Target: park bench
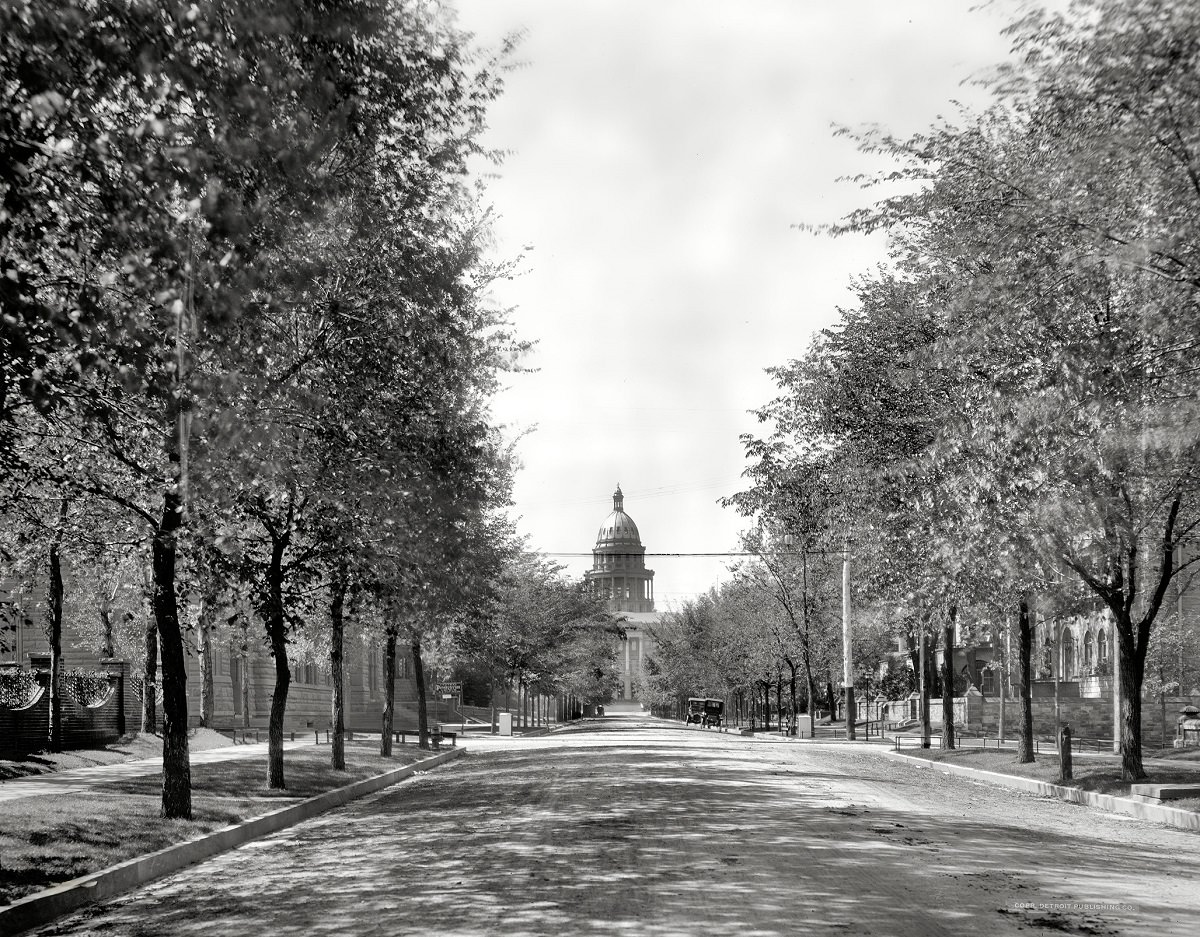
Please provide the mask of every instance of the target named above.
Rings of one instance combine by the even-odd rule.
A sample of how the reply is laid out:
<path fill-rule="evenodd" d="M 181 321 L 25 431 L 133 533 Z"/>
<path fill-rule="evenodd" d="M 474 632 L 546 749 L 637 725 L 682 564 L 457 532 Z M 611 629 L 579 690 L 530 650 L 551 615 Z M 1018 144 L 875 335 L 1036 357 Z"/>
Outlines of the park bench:
<path fill-rule="evenodd" d="M 428 734 L 435 748 L 439 748 L 443 741 L 449 741 L 452 747 L 456 747 L 457 733 L 436 729 L 430 729 Z M 420 733 L 418 728 L 406 728 L 394 731 L 396 743 L 407 744 L 407 736 L 412 736 L 414 740 L 419 741 Z"/>

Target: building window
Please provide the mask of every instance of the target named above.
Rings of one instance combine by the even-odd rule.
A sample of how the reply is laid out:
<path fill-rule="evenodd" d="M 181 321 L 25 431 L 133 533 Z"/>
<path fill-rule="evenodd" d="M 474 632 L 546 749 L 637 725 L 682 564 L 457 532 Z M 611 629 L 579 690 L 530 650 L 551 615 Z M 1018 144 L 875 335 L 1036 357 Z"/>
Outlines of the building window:
<path fill-rule="evenodd" d="M 1060 658 L 1062 679 L 1072 679 L 1076 674 L 1076 657 L 1075 640 L 1071 631 L 1064 629 L 1061 638 L 1061 649 Z"/>

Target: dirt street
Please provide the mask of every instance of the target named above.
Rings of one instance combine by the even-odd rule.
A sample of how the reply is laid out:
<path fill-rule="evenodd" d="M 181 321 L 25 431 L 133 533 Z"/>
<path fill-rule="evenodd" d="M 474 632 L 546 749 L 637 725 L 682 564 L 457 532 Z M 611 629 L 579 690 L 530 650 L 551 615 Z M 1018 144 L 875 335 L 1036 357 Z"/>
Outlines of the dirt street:
<path fill-rule="evenodd" d="M 753 740 L 645 718 L 611 717 L 560 734 L 529 740 L 470 740 L 467 757 L 368 799 L 222 856 L 96 910 L 64 920 L 42 934 L 149 935 L 505 935 L 822 935 L 1055 934 L 1193 936 L 1200 933 L 1200 836 L 907 767 L 858 748 Z"/>

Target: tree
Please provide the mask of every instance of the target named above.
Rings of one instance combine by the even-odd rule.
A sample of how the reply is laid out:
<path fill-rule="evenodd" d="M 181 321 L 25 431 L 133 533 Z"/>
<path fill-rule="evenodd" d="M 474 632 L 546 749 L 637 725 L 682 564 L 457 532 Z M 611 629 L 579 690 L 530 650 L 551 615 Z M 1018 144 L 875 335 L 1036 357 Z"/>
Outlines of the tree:
<path fill-rule="evenodd" d="M 762 524 L 742 537 L 744 550 L 756 554 L 755 562 L 738 564 L 734 569 L 734 581 L 754 590 L 784 615 L 798 644 L 796 660 L 788 650 L 793 641 L 776 634 L 782 659 L 792 673 L 792 707 L 799 712 L 795 697 L 795 671 L 797 662 L 803 667 L 807 692 L 806 711 L 813 712 L 815 699 L 820 695 L 817 677 L 836 668 L 841 659 L 840 626 L 837 614 L 840 598 L 839 574 L 828 553 L 819 547 L 820 531 L 804 527 L 804 514 L 794 515 L 788 534 L 771 536 Z"/>
<path fill-rule="evenodd" d="M 610 691 L 614 683 L 614 641 L 625 637 L 622 627 L 605 610 L 601 599 L 587 590 L 584 583 L 565 580 L 560 567 L 524 550 L 517 550 L 504 557 L 503 565 L 497 570 L 483 602 L 475 607 L 472 614 L 460 618 L 454 633 L 454 645 L 464 661 L 494 675 L 506 688 L 515 687 L 519 693 L 531 687 L 546 693 L 575 692 L 582 698 L 600 702 L 589 693 Z"/>
<path fill-rule="evenodd" d="M 1189 565 L 1178 549 L 1197 524 L 1194 369 L 1189 364 L 1196 330 L 1196 122 L 1195 50 L 1183 39 L 1197 29 L 1196 11 L 1187 5 L 1098 0 L 1076 4 L 1071 16 L 1034 14 L 1012 31 L 1023 63 L 998 75 L 996 106 L 959 128 L 941 126 L 905 142 L 876 134 L 863 145 L 903 164 L 898 175 L 920 186 L 914 194 L 892 197 L 849 217 L 836 231 L 890 230 L 896 267 L 914 288 L 937 300 L 937 338 L 900 359 L 925 375 L 949 375 L 958 399 L 922 452 L 914 452 L 917 475 L 950 478 L 940 489 L 946 517 L 962 516 L 969 532 L 998 500 L 1016 503 L 1009 517 L 1024 534 L 1019 568 L 1068 572 L 1104 602 L 1117 626 L 1123 775 L 1141 777 L 1140 700 L 1148 642 L 1172 579 Z"/>
<path fill-rule="evenodd" d="M 229 402 L 252 388 L 257 338 L 285 317 L 284 299 L 315 280 L 310 255 L 287 256 L 308 224 L 335 227 L 340 220 L 326 208 L 370 176 L 383 180 L 376 190 L 412 243 L 441 243 L 444 213 L 423 214 L 429 204 L 447 204 L 447 181 L 456 187 L 488 103 L 499 88 L 495 71 L 471 68 L 465 37 L 417 3 L 366 1 L 335 6 L 299 0 L 129 4 L 103 2 L 49 6 L 27 2 L 3 10 L 0 68 L 7 96 L 3 129 L 6 204 L 3 225 L 5 310 L 0 418 L 5 464 L 29 473 L 11 445 L 18 419 L 56 419 L 85 454 L 76 464 L 121 465 L 120 479 L 103 471 L 60 473 L 80 491 L 107 498 L 143 522 L 150 547 L 153 611 L 162 657 L 165 817 L 190 816 L 182 626 L 176 596 L 176 564 L 199 465 L 214 452 L 247 454 L 255 440 L 239 440 Z M 461 264 L 415 284 L 407 299 L 463 272 Z"/>

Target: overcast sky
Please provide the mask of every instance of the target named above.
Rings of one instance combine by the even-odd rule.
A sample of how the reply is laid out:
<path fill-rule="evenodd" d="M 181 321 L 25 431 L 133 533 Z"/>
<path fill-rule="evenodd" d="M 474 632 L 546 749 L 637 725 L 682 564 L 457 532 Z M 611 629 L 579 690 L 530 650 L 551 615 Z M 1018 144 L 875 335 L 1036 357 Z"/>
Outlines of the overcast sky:
<path fill-rule="evenodd" d="M 539 343 L 529 362 L 537 373 L 512 377 L 495 410 L 514 431 L 536 427 L 518 446 L 523 465 L 515 484 L 516 512 L 533 548 L 552 554 L 588 553 L 619 482 L 648 553 L 716 553 L 733 550 L 748 521 L 715 502 L 741 488 L 746 461 L 738 434 L 757 430 L 749 411 L 772 399 L 775 388 L 763 369 L 802 355 L 814 331 L 832 323 L 851 277 L 886 259 L 882 238 L 833 240 L 800 232 L 793 225 L 831 221 L 868 200 L 868 194 L 837 177 L 882 166 L 859 155 L 850 141 L 833 136 L 833 125 L 880 125 L 907 135 L 956 112 L 953 100 L 982 105 L 984 97 L 970 82 L 1007 57 L 1008 42 L 999 32 L 1017 11 L 1015 0 L 978 8 L 963 0 L 456 0 L 459 24 L 486 46 L 515 31 L 524 31 L 517 69 L 491 112 L 489 144 L 512 151 L 489 190 L 498 214 L 496 256 L 512 258 L 528 248 L 521 275 L 495 289 L 523 336 Z M 727 559 L 651 557 L 659 609 L 672 606 L 726 577 Z M 590 568 L 590 555 L 556 557 L 574 574 Z"/>

